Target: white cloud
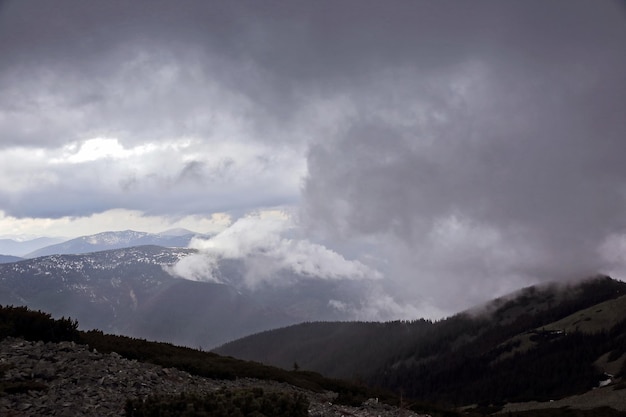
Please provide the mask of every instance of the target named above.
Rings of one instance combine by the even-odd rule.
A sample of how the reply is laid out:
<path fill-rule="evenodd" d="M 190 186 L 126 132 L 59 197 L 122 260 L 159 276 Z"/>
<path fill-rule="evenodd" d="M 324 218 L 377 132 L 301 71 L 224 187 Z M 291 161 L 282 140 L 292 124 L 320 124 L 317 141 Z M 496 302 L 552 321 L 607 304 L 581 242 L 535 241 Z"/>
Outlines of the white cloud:
<path fill-rule="evenodd" d="M 622 233 L 613 233 L 608 236 L 598 249 L 598 253 L 605 261 L 605 269 L 601 272 L 608 274 L 616 279 L 626 280 L 626 234 Z"/>
<path fill-rule="evenodd" d="M 134 144 L 118 138 L 95 137 L 81 141 L 74 141 L 58 147 L 12 147 L 0 148 L 0 163 L 3 167 L 3 175 L 0 179 L 0 200 L 7 214 L 18 217 L 60 217 L 64 215 L 85 216 L 113 209 L 126 209 L 159 214 L 203 214 L 226 210 L 255 208 L 296 202 L 299 194 L 300 182 L 306 170 L 305 158 L 298 150 L 291 148 L 277 149 L 262 142 L 248 142 L 244 137 L 220 142 L 199 138 L 183 137 Z"/>
<path fill-rule="evenodd" d="M 301 277 L 313 277 L 321 279 L 350 279 L 355 280 L 378 279 L 383 276 L 374 269 L 356 260 L 348 260 L 338 253 L 309 240 L 285 237 L 289 232 L 294 231 L 295 227 L 291 216 L 285 211 L 261 211 L 241 218 L 216 236 L 208 240 L 194 239 L 189 246 L 201 250 L 201 255 L 186 258 L 171 270 L 175 275 L 194 280 L 203 279 L 199 276 L 204 273 L 207 281 L 215 281 L 215 270 L 218 259 L 242 259 L 246 267 L 245 284 L 252 288 L 262 282 L 273 284 L 285 284 L 275 281 L 279 271 L 288 271 Z"/>
<path fill-rule="evenodd" d="M 188 280 L 195 281 L 223 283 L 215 273 L 218 267 L 218 260 L 216 257 L 208 256 L 201 254 L 192 254 L 182 259 L 171 267 L 165 268 L 169 273 L 175 276 L 183 278 Z"/>
<path fill-rule="evenodd" d="M 437 307 L 429 301 L 423 300 L 418 303 L 414 302 L 399 301 L 389 294 L 384 291 L 378 286 L 372 286 L 367 294 L 363 299 L 355 301 L 343 301 L 332 299 L 328 302 L 328 306 L 340 312 L 345 314 L 355 320 L 366 321 L 405 320 L 414 320 L 420 318 L 433 318 L 438 319 L 447 316 L 450 312 Z"/>

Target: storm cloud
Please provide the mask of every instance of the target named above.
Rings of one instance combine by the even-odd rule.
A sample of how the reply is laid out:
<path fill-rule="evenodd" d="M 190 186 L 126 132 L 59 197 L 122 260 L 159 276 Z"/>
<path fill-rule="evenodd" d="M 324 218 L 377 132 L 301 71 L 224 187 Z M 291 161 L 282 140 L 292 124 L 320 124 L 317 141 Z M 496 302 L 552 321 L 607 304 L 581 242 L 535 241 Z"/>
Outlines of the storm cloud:
<path fill-rule="evenodd" d="M 383 253 L 394 259 L 392 273 L 406 287 L 439 300 L 449 296 L 448 309 L 463 299 L 479 299 L 511 289 L 525 282 L 584 277 L 610 267 L 605 256 L 607 237 L 625 230 L 626 167 L 622 162 L 626 147 L 623 112 L 626 107 L 626 60 L 618 45 L 626 38 L 626 19 L 617 4 L 606 3 L 603 12 L 596 9 L 585 15 L 581 3 L 555 8 L 535 8 L 504 2 L 499 5 L 514 13 L 485 13 L 466 41 L 463 23 L 456 26 L 454 18 L 440 22 L 449 42 L 470 48 L 463 54 L 453 48 L 434 48 L 417 56 L 413 66 L 390 70 L 371 80 L 380 89 L 354 93 L 351 103 L 359 116 L 331 141 L 318 141 L 308 152 L 308 175 L 304 192 L 306 212 L 312 227 L 324 227 L 341 237 L 378 236 Z M 472 39 L 486 40 L 484 45 L 472 44 Z"/>
<path fill-rule="evenodd" d="M 624 222 L 626 134 L 626 7 L 619 1 L 411 1 L 212 2 L 192 1 L 19 1 L 0 2 L 0 211 L 5 218 L 46 220 L 87 217 L 127 210 L 155 217 L 210 216 L 221 211 L 237 217 L 270 207 L 290 207 L 299 213 L 293 221 L 304 241 L 341 255 L 345 251 L 385 275 L 371 295 L 372 303 L 385 303 L 413 317 L 419 311 L 451 312 L 530 283 L 583 276 L 600 271 L 623 274 Z"/>

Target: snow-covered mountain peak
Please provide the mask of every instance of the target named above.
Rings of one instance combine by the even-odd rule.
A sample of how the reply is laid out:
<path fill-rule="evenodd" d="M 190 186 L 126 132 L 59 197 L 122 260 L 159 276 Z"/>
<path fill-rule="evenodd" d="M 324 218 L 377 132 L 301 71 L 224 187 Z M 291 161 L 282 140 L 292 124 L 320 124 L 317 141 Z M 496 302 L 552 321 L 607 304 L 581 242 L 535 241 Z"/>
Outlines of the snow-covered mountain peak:
<path fill-rule="evenodd" d="M 188 246 L 191 239 L 195 236 L 194 234 L 174 235 L 155 234 L 130 230 L 122 231 L 109 231 L 87 236 L 72 239 L 62 243 L 41 248 L 26 255 L 26 257 L 31 258 L 56 254 L 80 254 L 115 249 L 147 245 L 154 245 L 158 246 L 183 248 Z"/>
<path fill-rule="evenodd" d="M 126 230 L 124 231 L 109 231 L 100 233 L 93 235 L 81 237 L 87 243 L 94 245 L 109 245 L 128 244 L 134 240 L 143 238 L 149 235 L 149 233 L 133 231 L 134 230 Z"/>

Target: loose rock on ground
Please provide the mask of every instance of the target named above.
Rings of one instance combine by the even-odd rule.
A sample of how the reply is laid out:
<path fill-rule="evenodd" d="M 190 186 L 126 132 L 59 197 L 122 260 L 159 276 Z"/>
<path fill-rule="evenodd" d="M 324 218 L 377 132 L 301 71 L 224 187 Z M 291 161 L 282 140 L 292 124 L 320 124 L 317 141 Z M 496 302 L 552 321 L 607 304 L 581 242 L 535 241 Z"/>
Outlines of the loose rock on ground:
<path fill-rule="evenodd" d="M 309 415 L 320 417 L 354 416 L 363 417 L 419 416 L 414 413 L 370 400 L 360 407 L 351 407 L 333 404 L 334 393 L 315 393 L 278 382 L 244 378 L 233 381 L 211 379 L 194 376 L 179 370 L 126 359 L 115 353 L 103 354 L 72 342 L 51 343 L 33 342 L 8 337 L 0 342 L 0 365 L 5 371 L 1 381 L 18 382 L 33 389 L 27 392 L 11 393 L 0 396 L 0 415 L 9 417 L 52 416 L 66 417 L 81 416 L 124 416 L 124 404 L 128 398 L 143 398 L 149 395 L 175 395 L 184 392 L 202 394 L 222 388 L 230 389 L 260 387 L 268 391 L 275 390 L 305 393 L 310 401 Z"/>

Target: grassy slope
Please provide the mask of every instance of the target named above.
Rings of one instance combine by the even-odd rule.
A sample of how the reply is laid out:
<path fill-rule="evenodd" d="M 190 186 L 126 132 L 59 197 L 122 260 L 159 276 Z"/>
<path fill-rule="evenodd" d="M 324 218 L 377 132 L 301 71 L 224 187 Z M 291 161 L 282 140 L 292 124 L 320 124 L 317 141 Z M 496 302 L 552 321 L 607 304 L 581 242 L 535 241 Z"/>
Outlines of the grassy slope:
<path fill-rule="evenodd" d="M 607 331 L 626 318 L 626 295 L 606 301 L 578 311 L 559 320 L 543 325 L 542 326 L 514 336 L 502 343 L 501 346 L 510 345 L 516 346 L 512 349 L 504 352 L 494 361 L 502 360 L 513 357 L 516 354 L 522 354 L 537 346 L 537 341 L 532 340 L 537 332 L 563 332 L 567 333 L 580 332 L 587 334 L 591 334 L 603 331 Z M 609 373 L 616 373 L 619 371 L 615 370 Z"/>
<path fill-rule="evenodd" d="M 626 317 L 626 295 L 617 298 L 609 300 L 579 311 L 562 319 L 545 326 L 545 330 L 562 330 L 566 332 L 570 332 L 579 331 L 585 333 L 594 333 L 604 330 L 608 330 L 617 324 Z"/>

